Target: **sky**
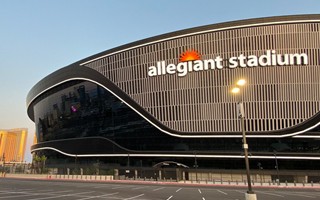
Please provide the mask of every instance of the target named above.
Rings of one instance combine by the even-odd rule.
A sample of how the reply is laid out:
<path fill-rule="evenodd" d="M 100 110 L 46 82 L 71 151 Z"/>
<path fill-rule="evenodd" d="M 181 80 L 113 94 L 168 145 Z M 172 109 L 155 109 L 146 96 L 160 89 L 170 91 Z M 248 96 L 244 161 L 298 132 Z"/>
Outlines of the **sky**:
<path fill-rule="evenodd" d="M 27 0 L 0 0 L 0 124 L 0 129 L 28 128 L 28 140 L 25 160 L 31 162 L 30 148 L 35 132 L 34 123 L 28 118 L 26 109 L 26 97 L 31 88 L 39 81 L 49 74 L 63 67 L 82 59 L 108 49 L 139 40 L 158 35 L 179 30 L 205 25 L 238 20 L 263 17 L 304 14 L 320 14 L 320 0 L 270 0 L 266 1 L 250 0 L 225 0 L 221 1 L 211 0 Z"/>

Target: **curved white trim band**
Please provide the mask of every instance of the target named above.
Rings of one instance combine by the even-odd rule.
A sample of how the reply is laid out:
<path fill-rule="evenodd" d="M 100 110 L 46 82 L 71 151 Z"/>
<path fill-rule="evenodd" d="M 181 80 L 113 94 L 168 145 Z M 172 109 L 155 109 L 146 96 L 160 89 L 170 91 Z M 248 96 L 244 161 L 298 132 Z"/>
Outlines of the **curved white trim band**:
<path fill-rule="evenodd" d="M 41 92 L 32 99 L 28 105 L 29 108 L 31 102 L 32 102 L 40 95 L 54 87 L 55 87 L 66 82 L 74 80 L 83 80 L 91 82 L 96 84 L 102 87 L 108 91 L 116 97 L 123 102 L 134 111 L 159 130 L 162 132 L 167 134 L 171 136 L 182 138 L 242 138 L 242 136 L 240 132 L 239 135 L 217 135 L 213 133 L 212 135 L 203 135 L 199 134 L 195 135 L 180 135 L 173 133 L 167 131 L 158 126 L 151 121 L 141 113 L 135 109 L 128 103 L 122 99 L 108 88 L 101 84 L 93 80 L 85 78 L 77 77 L 79 78 L 73 78 L 67 79 L 52 86 Z M 301 134 L 316 127 L 320 125 L 319 121 L 318 123 L 304 130 L 288 134 L 280 135 L 248 135 L 245 137 L 250 138 L 280 138 L 294 136 Z"/>
<path fill-rule="evenodd" d="M 43 148 L 38 148 L 31 150 L 31 153 L 36 151 L 43 150 L 52 150 L 60 153 L 67 156 L 72 157 L 170 157 L 183 158 L 181 157 L 190 158 L 195 158 L 193 157 L 202 158 L 244 158 L 244 155 L 217 155 L 189 154 L 130 154 L 132 153 L 124 154 L 69 154 L 55 148 L 49 147 L 41 147 Z M 309 157 L 295 156 L 297 157 L 289 156 L 276 156 L 277 159 L 283 159 L 304 160 L 320 160 L 320 157 Z M 275 159 L 275 156 L 249 156 L 251 155 L 247 156 L 252 159 Z"/>
<path fill-rule="evenodd" d="M 82 63 L 79 65 L 84 65 L 89 63 L 100 59 L 105 57 L 119 53 L 133 49 L 145 46 L 156 43 L 165 41 L 193 35 L 206 33 L 210 32 L 214 32 L 232 29 L 243 28 L 258 26 L 271 25 L 286 24 L 290 23 L 290 24 L 294 23 L 311 22 L 320 22 L 320 20 L 312 20 L 308 19 L 310 20 L 300 20 L 286 21 L 274 22 L 260 23 L 244 25 L 234 26 L 227 27 L 221 28 L 212 29 L 201 31 L 185 34 L 180 35 L 166 38 L 138 45 L 127 48 L 117 51 L 98 57 Z"/>

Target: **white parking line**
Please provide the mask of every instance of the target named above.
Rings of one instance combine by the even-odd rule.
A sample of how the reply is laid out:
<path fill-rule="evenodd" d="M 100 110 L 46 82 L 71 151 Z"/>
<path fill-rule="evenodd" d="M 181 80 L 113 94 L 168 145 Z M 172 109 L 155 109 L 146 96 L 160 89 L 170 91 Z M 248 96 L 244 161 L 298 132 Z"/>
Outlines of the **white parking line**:
<path fill-rule="evenodd" d="M 257 193 L 265 194 L 273 196 L 281 197 L 284 198 L 284 196 L 272 193 L 265 192 L 259 191 L 254 191 Z"/>
<path fill-rule="evenodd" d="M 92 188 L 100 188 L 109 187 L 107 186 L 103 185 L 105 186 L 97 186 Z"/>
<path fill-rule="evenodd" d="M 0 197 L 2 200 L 2 198 L 5 199 L 14 198 L 19 197 L 34 196 L 40 195 L 38 194 L 20 194 L 22 195 L 18 195 L 10 196 Z"/>
<path fill-rule="evenodd" d="M 132 188 L 132 190 L 136 190 L 149 187 L 150 186 L 144 186 L 140 187 Z"/>
<path fill-rule="evenodd" d="M 198 192 L 201 194 L 202 193 L 200 189 L 198 189 Z"/>
<path fill-rule="evenodd" d="M 225 195 L 229 195 L 227 193 L 217 189 L 217 191 Z"/>
<path fill-rule="evenodd" d="M 176 192 L 178 192 L 183 188 L 178 188 L 180 189 L 176 190 Z"/>
<path fill-rule="evenodd" d="M 165 200 L 169 200 L 174 196 L 170 196 L 170 197 Z"/>
<path fill-rule="evenodd" d="M 93 187 L 94 188 L 103 188 L 108 187 L 106 188 L 115 187 L 119 187 L 121 186 L 117 185 L 103 184 L 105 185 L 98 184 L 100 185 Z"/>
<path fill-rule="evenodd" d="M 128 200 L 137 198 L 143 196 L 145 194 L 142 194 L 132 197 L 124 199 L 122 200 Z"/>
<path fill-rule="evenodd" d="M 311 195 L 309 194 L 316 196 L 320 196 L 320 193 L 318 192 L 298 192 L 301 194 L 308 194 Z"/>
<path fill-rule="evenodd" d="M 309 198 L 315 198 L 317 197 L 307 195 L 299 194 L 298 194 L 294 192 L 289 193 L 277 192 L 284 195 L 293 196 L 299 196 Z"/>
<path fill-rule="evenodd" d="M 27 191 L 17 192 L 13 191 L 9 191 L 7 192 L 3 192 L 1 193 L 12 194 L 19 194 L 21 195 L 10 196 L 0 197 L 0 199 L 2 199 L 13 198 L 18 197 L 33 196 L 44 195 L 44 193 L 39 193 L 39 191 L 38 191 L 35 193 L 29 193 L 32 191 Z M 45 193 L 45 195 L 53 195 L 57 193 L 64 192 L 70 192 L 74 190 L 66 190 L 68 191 L 63 191 L 53 192 Z"/>
<path fill-rule="evenodd" d="M 19 192 L 20 191 L 26 191 L 35 190 L 33 189 L 18 189 Z M 17 190 L 16 188 L 12 188 L 13 190 Z"/>
<path fill-rule="evenodd" d="M 151 191 L 156 191 L 166 188 L 164 187 L 159 187 L 161 188 L 157 188 Z"/>
<path fill-rule="evenodd" d="M 131 186 L 117 186 L 119 187 L 114 187 L 110 189 L 115 189 L 126 188 L 133 187 Z"/>
<path fill-rule="evenodd" d="M 76 196 L 81 194 L 85 194 L 92 193 L 95 191 L 90 191 L 92 192 L 83 192 L 79 193 L 69 194 L 57 196 L 46 197 L 31 199 L 27 199 L 29 200 L 33 200 L 48 199 L 59 198 L 63 197 L 72 196 Z"/>
<path fill-rule="evenodd" d="M 114 193 L 113 193 L 102 195 L 96 196 L 88 197 L 80 199 L 76 199 L 79 200 L 84 200 L 88 199 L 97 198 L 105 197 L 114 195 L 120 193 L 118 192 Z"/>

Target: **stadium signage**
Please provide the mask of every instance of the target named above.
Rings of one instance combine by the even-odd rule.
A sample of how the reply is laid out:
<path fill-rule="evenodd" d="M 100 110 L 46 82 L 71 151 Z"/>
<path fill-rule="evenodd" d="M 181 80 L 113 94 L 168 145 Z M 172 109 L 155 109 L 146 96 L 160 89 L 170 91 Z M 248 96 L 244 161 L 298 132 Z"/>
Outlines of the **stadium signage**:
<path fill-rule="evenodd" d="M 265 54 L 259 56 L 253 55 L 245 56 L 243 53 L 236 57 L 232 57 L 228 59 L 224 59 L 220 56 L 211 59 L 201 60 L 199 53 L 195 51 L 187 51 L 180 55 L 180 62 L 177 64 L 167 64 L 166 61 L 158 61 L 156 66 L 149 66 L 148 76 L 157 76 L 169 74 L 176 74 L 180 77 L 184 77 L 190 72 L 204 71 L 209 70 L 213 70 L 217 69 L 220 70 L 226 68 L 233 69 L 237 68 L 258 67 L 278 66 L 299 65 L 308 65 L 308 58 L 307 54 L 303 53 L 287 54 L 277 54 L 275 50 L 267 50 Z M 224 61 L 226 61 L 226 66 L 223 65 Z"/>

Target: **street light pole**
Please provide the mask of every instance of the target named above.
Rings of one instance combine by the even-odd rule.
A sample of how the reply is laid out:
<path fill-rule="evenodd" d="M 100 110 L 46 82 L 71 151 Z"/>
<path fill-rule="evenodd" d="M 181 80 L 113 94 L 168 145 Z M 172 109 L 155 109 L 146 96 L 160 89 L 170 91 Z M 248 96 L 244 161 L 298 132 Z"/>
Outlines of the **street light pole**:
<path fill-rule="evenodd" d="M 244 154 L 245 159 L 246 171 L 248 186 L 248 190 L 246 194 L 245 195 L 245 199 L 248 200 L 256 200 L 257 198 L 255 193 L 253 192 L 251 182 L 250 171 L 248 153 L 248 145 L 246 139 L 245 129 L 244 122 L 244 109 L 243 105 L 242 98 L 240 99 L 242 100 L 237 103 L 238 117 L 240 118 L 241 124 L 241 128 L 243 144 Z M 231 92 L 235 94 L 239 93 L 240 91 L 240 87 L 245 85 L 246 84 L 246 80 L 244 79 L 239 79 L 236 84 L 237 86 L 233 88 Z"/>
<path fill-rule="evenodd" d="M 238 102 L 239 118 L 240 116 L 241 122 L 242 135 L 243 145 L 245 159 L 246 171 L 248 186 L 248 192 L 249 194 L 253 194 L 251 182 L 250 169 L 248 155 L 248 145 L 246 141 L 246 137 L 244 125 L 244 115 L 243 102 Z"/>

